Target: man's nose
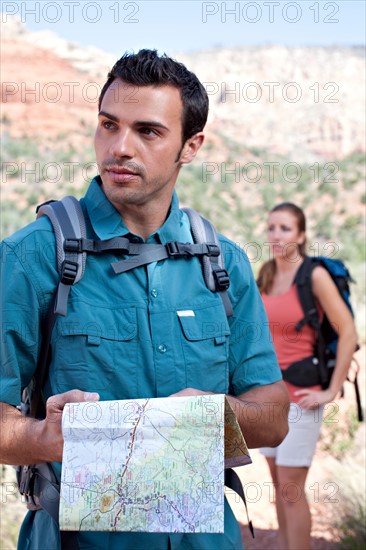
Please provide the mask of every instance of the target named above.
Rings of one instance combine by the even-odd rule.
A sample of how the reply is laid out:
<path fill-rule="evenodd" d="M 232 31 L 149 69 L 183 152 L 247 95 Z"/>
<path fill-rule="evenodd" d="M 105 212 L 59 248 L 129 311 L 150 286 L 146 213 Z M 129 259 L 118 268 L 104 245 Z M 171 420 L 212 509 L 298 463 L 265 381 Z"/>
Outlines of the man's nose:
<path fill-rule="evenodd" d="M 133 133 L 129 130 L 124 130 L 120 129 L 116 135 L 115 135 L 111 145 L 111 152 L 114 157 L 124 157 L 133 158 L 135 154 L 135 143 Z"/>

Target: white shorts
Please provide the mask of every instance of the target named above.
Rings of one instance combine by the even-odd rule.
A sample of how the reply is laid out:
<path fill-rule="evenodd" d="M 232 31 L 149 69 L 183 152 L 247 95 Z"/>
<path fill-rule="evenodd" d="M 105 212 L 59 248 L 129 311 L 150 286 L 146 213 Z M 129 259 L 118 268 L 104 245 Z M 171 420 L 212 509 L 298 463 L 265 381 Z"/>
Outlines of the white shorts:
<path fill-rule="evenodd" d="M 298 404 L 291 403 L 288 417 L 289 427 L 289 431 L 287 435 L 280 445 L 274 448 L 265 447 L 259 450 L 265 456 L 275 458 L 275 462 L 277 466 L 299 467 L 310 467 L 315 451 L 321 428 L 324 409 L 323 405 L 313 410 L 302 409 Z"/>

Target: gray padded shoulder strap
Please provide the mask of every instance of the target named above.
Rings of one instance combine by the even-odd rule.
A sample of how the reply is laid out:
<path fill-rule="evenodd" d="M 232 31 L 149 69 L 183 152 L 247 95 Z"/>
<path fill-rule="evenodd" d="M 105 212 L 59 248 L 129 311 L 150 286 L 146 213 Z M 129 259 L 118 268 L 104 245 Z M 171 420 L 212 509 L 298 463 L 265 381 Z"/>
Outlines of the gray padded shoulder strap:
<path fill-rule="evenodd" d="M 86 230 L 84 216 L 79 202 L 74 196 L 66 196 L 62 200 L 49 202 L 40 206 L 37 213 L 37 218 L 46 215 L 50 220 L 52 224 L 56 239 L 57 259 L 57 268 L 61 276 L 61 281 L 58 288 L 55 308 L 55 312 L 66 316 L 67 300 L 71 285 L 77 283 L 82 277 L 84 273 L 86 261 L 86 252 L 69 251 L 65 252 L 64 245 L 66 240 L 86 238 Z M 67 276 L 70 271 L 73 277 Z"/>
<path fill-rule="evenodd" d="M 214 243 L 220 248 L 220 256 L 211 259 L 207 256 L 202 257 L 203 271 L 206 285 L 212 292 L 216 291 L 216 285 L 213 274 L 212 261 L 216 263 L 219 268 L 223 269 L 224 267 L 221 250 L 221 247 L 213 224 L 203 217 L 195 210 L 189 207 L 180 209 L 188 215 L 190 222 L 192 235 L 195 243 Z"/>
<path fill-rule="evenodd" d="M 59 201 L 54 201 L 40 206 L 38 210 L 37 217 L 38 218 L 44 215 L 48 216 L 52 224 L 55 233 L 57 252 L 57 263 L 58 271 L 61 273 L 62 266 L 65 259 L 64 243 L 66 239 L 75 239 L 86 238 L 86 232 L 84 216 L 79 202 L 74 196 L 67 196 Z M 78 268 L 77 275 L 75 279 L 75 284 L 79 281 L 83 275 L 86 261 L 86 252 L 79 254 L 75 254 L 75 259 L 78 264 Z"/>
<path fill-rule="evenodd" d="M 225 269 L 221 246 L 215 229 L 212 223 L 192 208 L 182 208 L 181 210 L 187 214 L 190 222 L 192 235 L 195 243 L 213 243 L 220 249 L 220 256 L 202 256 L 201 260 L 203 269 L 203 273 L 206 285 L 212 292 L 219 291 L 228 317 L 233 315 L 233 309 L 227 291 L 229 284 L 228 275 Z M 227 285 L 225 289 L 218 289 L 218 277 L 223 274 L 227 277 Z"/>

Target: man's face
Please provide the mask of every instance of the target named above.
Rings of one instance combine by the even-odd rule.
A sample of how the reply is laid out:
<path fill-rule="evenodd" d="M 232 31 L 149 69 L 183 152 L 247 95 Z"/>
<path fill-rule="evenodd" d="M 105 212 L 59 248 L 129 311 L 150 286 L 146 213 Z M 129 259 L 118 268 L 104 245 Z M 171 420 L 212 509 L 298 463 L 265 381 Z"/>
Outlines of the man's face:
<path fill-rule="evenodd" d="M 178 89 L 171 86 L 162 86 L 158 87 L 148 86 L 139 87 L 125 83 L 117 78 L 107 90 L 102 101 L 95 137 L 95 146 L 96 156 L 105 194 L 120 213 L 129 205 L 144 206 L 153 200 L 156 204 L 163 201 L 162 206 L 170 203 L 172 191 L 182 163 L 191 162 L 194 155 L 188 145 L 188 139 L 182 151 L 182 103 Z"/>

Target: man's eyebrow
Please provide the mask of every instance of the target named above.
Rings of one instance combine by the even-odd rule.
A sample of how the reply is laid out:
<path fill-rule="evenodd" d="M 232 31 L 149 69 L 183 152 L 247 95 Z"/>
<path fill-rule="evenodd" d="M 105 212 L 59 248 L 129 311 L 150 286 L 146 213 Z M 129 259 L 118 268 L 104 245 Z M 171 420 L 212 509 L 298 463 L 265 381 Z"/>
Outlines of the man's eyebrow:
<path fill-rule="evenodd" d="M 169 130 L 165 125 L 160 122 L 152 120 L 138 120 L 134 122 L 135 126 L 144 127 L 152 127 L 161 128 L 167 130 Z M 103 116 L 115 122 L 120 122 L 119 118 L 114 115 L 111 114 L 104 111 L 100 111 L 97 116 Z"/>
<path fill-rule="evenodd" d="M 120 122 L 119 121 L 118 117 L 115 116 L 104 111 L 100 111 L 98 114 L 98 116 L 103 116 L 112 120 L 116 122 Z"/>
<path fill-rule="evenodd" d="M 157 121 L 151 120 L 145 120 L 147 121 L 141 120 L 143 121 L 136 121 L 135 124 L 137 126 L 141 126 L 154 127 L 161 128 L 167 130 L 169 129 L 163 124 Z"/>

